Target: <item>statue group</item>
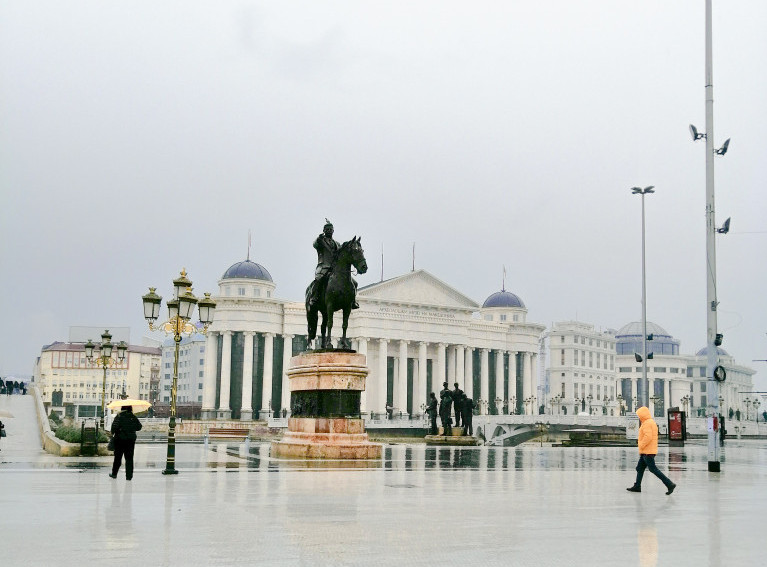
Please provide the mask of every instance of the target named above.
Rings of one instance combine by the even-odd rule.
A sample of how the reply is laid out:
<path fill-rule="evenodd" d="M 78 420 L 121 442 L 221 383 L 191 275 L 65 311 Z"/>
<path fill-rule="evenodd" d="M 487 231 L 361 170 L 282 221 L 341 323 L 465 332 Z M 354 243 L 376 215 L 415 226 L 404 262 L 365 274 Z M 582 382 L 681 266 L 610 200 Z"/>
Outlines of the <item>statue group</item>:
<path fill-rule="evenodd" d="M 473 435 L 472 419 L 474 406 L 474 402 L 460 388 L 458 383 L 454 383 L 454 390 L 450 390 L 447 382 L 443 382 L 443 388 L 440 392 L 439 407 L 435 394 L 431 392 L 427 411 L 431 420 L 430 435 L 437 435 L 438 431 L 436 422 L 437 414 L 439 415 L 444 435 L 451 435 L 454 422 L 456 427 L 464 427 L 466 434 Z M 454 421 L 451 414 L 455 415 Z"/>
<path fill-rule="evenodd" d="M 346 336 L 350 311 L 359 307 L 356 301 L 357 282 L 351 276 L 352 267 L 362 275 L 368 270 L 361 243 L 361 237 L 355 237 L 341 244 L 333 239 L 334 227 L 327 219 L 323 231 L 315 240 L 313 245 L 319 255 L 314 280 L 307 286 L 305 301 L 307 317 L 309 345 L 317 338 L 317 326 L 320 315 L 321 321 L 319 343 L 315 348 L 322 349 L 333 349 L 331 338 L 334 312 L 341 310 L 343 315 L 342 326 L 342 335 L 337 346 L 341 350 L 351 350 L 351 342 Z"/>

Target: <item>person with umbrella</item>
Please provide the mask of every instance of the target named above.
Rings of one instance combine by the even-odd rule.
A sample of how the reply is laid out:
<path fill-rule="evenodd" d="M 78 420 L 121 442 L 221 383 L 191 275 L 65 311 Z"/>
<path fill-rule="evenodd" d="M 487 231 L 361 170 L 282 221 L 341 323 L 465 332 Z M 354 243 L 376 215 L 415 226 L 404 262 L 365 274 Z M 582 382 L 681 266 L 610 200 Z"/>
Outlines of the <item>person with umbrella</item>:
<path fill-rule="evenodd" d="M 121 411 L 112 422 L 111 428 L 114 444 L 114 459 L 110 478 L 116 478 L 124 455 L 125 459 L 126 480 L 131 481 L 133 474 L 133 460 L 135 444 L 137 436 L 136 432 L 142 429 L 142 425 L 138 418 L 133 414 L 131 403 L 141 403 L 144 407 L 148 406 L 148 402 L 135 400 L 115 400 L 108 405 L 111 410 L 121 406 Z"/>

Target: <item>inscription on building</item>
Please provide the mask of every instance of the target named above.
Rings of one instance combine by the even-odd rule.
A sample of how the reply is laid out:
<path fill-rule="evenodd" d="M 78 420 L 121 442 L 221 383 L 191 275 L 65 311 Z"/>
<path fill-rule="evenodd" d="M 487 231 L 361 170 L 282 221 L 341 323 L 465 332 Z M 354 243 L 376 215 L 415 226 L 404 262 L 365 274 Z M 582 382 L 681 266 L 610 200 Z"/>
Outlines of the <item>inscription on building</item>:
<path fill-rule="evenodd" d="M 380 307 L 379 312 L 387 314 L 411 316 L 412 317 L 427 317 L 445 319 L 456 319 L 455 314 L 442 312 L 434 310 L 429 310 L 386 307 Z"/>

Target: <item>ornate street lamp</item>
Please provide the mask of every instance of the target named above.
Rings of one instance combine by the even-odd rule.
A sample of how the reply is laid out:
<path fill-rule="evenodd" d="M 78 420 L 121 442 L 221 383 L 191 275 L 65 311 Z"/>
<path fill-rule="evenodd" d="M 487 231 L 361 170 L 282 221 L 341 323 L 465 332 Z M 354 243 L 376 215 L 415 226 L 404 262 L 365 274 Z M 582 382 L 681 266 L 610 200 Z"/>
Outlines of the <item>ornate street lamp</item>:
<path fill-rule="evenodd" d="M 100 424 L 103 431 L 104 427 L 105 411 L 106 381 L 106 376 L 107 368 L 115 367 L 124 362 L 128 346 L 123 340 L 116 345 L 117 353 L 117 359 L 112 357 L 114 346 L 111 340 L 112 336 L 107 329 L 101 336 L 102 340 L 100 344 L 96 345 L 89 339 L 84 347 L 86 358 L 90 364 L 94 364 L 103 368 L 102 392 L 101 401 L 101 415 Z"/>
<path fill-rule="evenodd" d="M 209 327 L 213 320 L 216 303 L 211 298 L 209 293 L 204 293 L 204 298 L 199 300 L 192 292 L 192 282 L 187 278 L 186 269 L 182 269 L 179 277 L 173 280 L 174 294 L 172 299 L 166 302 L 170 319 L 156 327 L 155 323 L 159 317 L 162 298 L 155 292 L 156 288 L 149 287 L 149 293 L 142 296 L 144 315 L 148 323 L 150 330 L 158 330 L 173 336 L 175 345 L 174 370 L 171 391 L 171 402 L 168 437 L 166 467 L 161 473 L 166 474 L 179 474 L 175 467 L 175 436 L 178 377 L 179 347 L 183 335 L 191 336 L 196 333 L 206 334 Z M 199 319 L 202 329 L 190 322 L 194 312 L 194 305 L 198 305 Z"/>

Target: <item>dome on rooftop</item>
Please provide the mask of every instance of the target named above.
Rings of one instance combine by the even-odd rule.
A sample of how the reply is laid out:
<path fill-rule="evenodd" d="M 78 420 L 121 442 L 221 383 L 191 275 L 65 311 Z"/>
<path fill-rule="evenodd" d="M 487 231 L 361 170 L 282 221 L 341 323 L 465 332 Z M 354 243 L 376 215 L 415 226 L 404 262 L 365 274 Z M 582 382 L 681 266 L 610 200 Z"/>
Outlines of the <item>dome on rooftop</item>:
<path fill-rule="evenodd" d="M 481 308 L 525 308 L 523 301 L 516 295 L 503 289 L 502 291 L 494 293 L 486 299 Z"/>
<path fill-rule="evenodd" d="M 632 322 L 625 325 L 616 332 L 616 337 L 638 335 L 641 337 L 643 333 L 643 326 L 641 321 L 636 322 Z M 646 325 L 647 333 L 667 337 L 672 336 L 660 326 L 647 320 Z"/>
<path fill-rule="evenodd" d="M 262 280 L 270 282 L 273 282 L 271 275 L 263 266 L 249 260 L 235 263 L 226 270 L 221 279 L 234 279 L 241 278 Z"/>
<path fill-rule="evenodd" d="M 708 350 L 708 346 L 706 346 L 699 350 L 696 354 L 696 356 L 707 356 Z M 728 352 L 724 349 L 720 347 L 716 347 L 717 349 L 717 353 L 722 356 L 730 356 Z"/>

